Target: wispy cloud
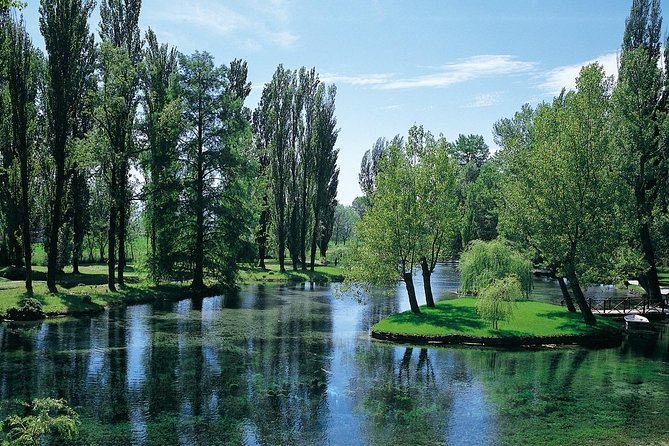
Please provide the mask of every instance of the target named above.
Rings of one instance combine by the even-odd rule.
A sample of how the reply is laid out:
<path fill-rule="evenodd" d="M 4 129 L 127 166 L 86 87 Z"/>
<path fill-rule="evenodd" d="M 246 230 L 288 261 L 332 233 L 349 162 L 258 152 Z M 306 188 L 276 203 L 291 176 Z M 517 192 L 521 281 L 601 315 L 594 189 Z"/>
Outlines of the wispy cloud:
<path fill-rule="evenodd" d="M 382 85 L 392 80 L 392 74 L 378 74 L 356 75 L 351 76 L 331 73 L 325 73 L 319 76 L 322 82 L 329 83 L 333 83 L 348 84 L 356 86 L 377 86 Z"/>
<path fill-rule="evenodd" d="M 194 1 L 168 0 L 161 9 L 153 13 L 156 19 L 166 22 L 167 26 L 185 23 L 199 30 L 203 30 L 212 35 L 234 39 L 240 45 L 250 50 L 256 50 L 267 44 L 282 48 L 289 48 L 300 38 L 288 29 L 290 15 L 287 11 L 287 5 L 282 0 L 274 0 L 271 7 L 250 1 L 235 9 L 214 0 Z"/>
<path fill-rule="evenodd" d="M 473 102 L 464 107 L 471 108 L 479 108 L 488 107 L 496 104 L 503 95 L 503 92 L 493 92 L 489 93 L 478 94 L 474 99 Z"/>
<path fill-rule="evenodd" d="M 480 78 L 509 75 L 528 72 L 535 67 L 537 63 L 519 60 L 512 55 L 478 55 L 463 60 L 459 62 L 447 64 L 439 67 L 435 73 L 394 80 L 381 85 L 381 88 L 390 89 L 423 88 L 446 87 Z"/>
<path fill-rule="evenodd" d="M 452 63 L 430 68 L 431 73 L 400 77 L 394 74 L 376 74 L 356 75 L 330 74 L 322 77 L 328 82 L 344 83 L 359 86 L 370 86 L 374 88 L 386 89 L 444 88 L 456 84 L 466 82 L 481 78 L 511 75 L 530 72 L 535 68 L 536 63 L 527 61 L 519 60 L 515 57 L 510 55 L 477 55 Z"/>
<path fill-rule="evenodd" d="M 579 74 L 582 67 L 597 62 L 602 65 L 607 76 L 612 75 L 617 78 L 618 67 L 617 63 L 618 53 L 612 52 L 601 55 L 594 59 L 580 63 L 558 67 L 549 71 L 545 74 L 544 79 L 538 86 L 546 95 L 554 96 L 559 94 L 564 87 L 568 90 L 575 89 L 575 81 Z"/>

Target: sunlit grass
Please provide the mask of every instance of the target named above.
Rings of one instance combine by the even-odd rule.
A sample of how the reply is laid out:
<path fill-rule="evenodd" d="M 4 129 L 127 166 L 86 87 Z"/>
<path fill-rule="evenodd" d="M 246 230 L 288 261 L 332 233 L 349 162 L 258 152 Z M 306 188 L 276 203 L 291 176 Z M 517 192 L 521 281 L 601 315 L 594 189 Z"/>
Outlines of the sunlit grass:
<path fill-rule="evenodd" d="M 373 325 L 373 330 L 400 334 L 437 336 L 452 335 L 465 335 L 477 337 L 524 336 L 552 336 L 593 334 L 606 330 L 619 330 L 619 323 L 608 319 L 598 318 L 596 327 L 585 325 L 580 313 L 569 313 L 566 308 L 535 301 L 519 301 L 514 304 L 513 317 L 508 321 L 499 321 L 499 330 L 494 330 L 491 325 L 479 317 L 476 311 L 477 299 L 471 298 L 456 299 L 441 301 L 436 304 L 436 308 L 421 307 L 421 314 L 414 314 L 410 311 L 394 314 Z"/>
<path fill-rule="evenodd" d="M 277 261 L 271 260 L 267 260 L 265 269 L 254 267 L 244 267 L 240 268 L 239 277 L 241 282 L 258 282 L 265 281 L 269 282 L 296 281 L 300 282 L 305 281 L 326 282 L 341 281 L 343 278 L 343 273 L 341 268 L 328 265 L 315 265 L 315 271 L 298 269 L 296 271 L 292 269 L 292 264 L 286 263 L 286 272 L 281 272 Z"/>

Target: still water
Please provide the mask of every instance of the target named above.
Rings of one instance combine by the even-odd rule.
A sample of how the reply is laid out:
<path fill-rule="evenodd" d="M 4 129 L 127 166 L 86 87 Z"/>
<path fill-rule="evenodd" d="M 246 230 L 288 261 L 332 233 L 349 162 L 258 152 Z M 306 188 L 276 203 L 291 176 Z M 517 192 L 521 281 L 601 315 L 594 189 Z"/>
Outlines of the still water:
<path fill-rule="evenodd" d="M 292 285 L 246 285 L 235 295 L 131 306 L 92 317 L 38 323 L 19 329 L 0 325 L 0 416 L 4 417 L 16 401 L 48 396 L 66 398 L 82 416 L 79 444 L 134 445 L 366 445 L 667 444 L 669 440 L 669 353 L 668 330 L 660 323 L 657 336 L 629 336 L 619 348 L 596 350 L 578 348 L 506 350 L 462 347 L 434 348 L 389 345 L 370 341 L 369 327 L 389 313 L 408 309 L 402 286 L 389 296 L 379 293 L 364 304 L 335 295 L 336 285 Z M 434 275 L 434 295 L 450 299 L 459 284 L 456 270 L 443 264 Z M 559 288 L 553 282 L 538 280 L 533 297 L 560 303 Z M 587 292 L 594 297 L 620 293 L 607 287 L 594 287 Z"/>

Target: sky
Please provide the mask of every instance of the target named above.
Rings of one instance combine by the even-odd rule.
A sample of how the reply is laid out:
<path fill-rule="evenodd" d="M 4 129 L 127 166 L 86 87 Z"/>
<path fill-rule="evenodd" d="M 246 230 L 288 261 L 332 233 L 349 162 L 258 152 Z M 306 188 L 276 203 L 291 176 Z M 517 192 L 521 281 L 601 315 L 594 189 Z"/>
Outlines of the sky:
<path fill-rule="evenodd" d="M 563 87 L 572 88 L 581 66 L 598 60 L 608 75 L 615 75 L 619 50 L 631 0 L 512 0 L 415 0 L 411 1 L 351 0 L 143 0 L 140 22 L 142 30 L 152 27 L 161 43 L 167 43 L 186 55 L 200 50 L 211 53 L 218 64 L 226 64 L 236 58 L 246 59 L 253 90 L 246 104 L 255 109 L 264 84 L 269 81 L 280 63 L 286 68 L 315 67 L 322 81 L 337 85 L 336 109 L 339 131 L 339 202 L 348 206 L 359 194 L 358 174 L 362 156 L 379 137 L 391 138 L 397 134 L 405 135 L 413 124 L 421 125 L 436 135 L 442 134 L 452 142 L 460 134 L 481 134 L 494 152 L 492 129 L 496 120 L 512 116 L 525 102 L 532 105 L 551 100 Z M 37 46 L 43 48 L 39 27 L 38 0 L 28 0 L 28 6 L 24 11 L 27 27 Z M 96 9 L 90 20 L 91 31 L 98 31 L 99 14 Z M 669 0 L 660 3 L 669 12 Z"/>

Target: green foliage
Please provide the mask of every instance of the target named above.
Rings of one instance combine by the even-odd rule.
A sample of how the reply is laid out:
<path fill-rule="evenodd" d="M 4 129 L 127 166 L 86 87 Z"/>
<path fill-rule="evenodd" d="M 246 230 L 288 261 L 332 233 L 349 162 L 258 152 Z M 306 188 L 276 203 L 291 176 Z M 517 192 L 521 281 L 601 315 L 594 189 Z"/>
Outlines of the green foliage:
<path fill-rule="evenodd" d="M 499 321 L 506 321 L 510 320 L 513 314 L 514 306 L 514 302 L 522 296 L 521 286 L 520 282 L 516 276 L 512 275 L 496 279 L 479 291 L 479 299 L 477 303 L 477 312 L 481 318 L 491 323 L 494 330 L 498 329 Z"/>
<path fill-rule="evenodd" d="M 519 282 L 523 297 L 527 297 L 531 294 L 533 285 L 533 276 L 531 263 L 518 253 L 513 251 L 502 239 L 487 242 L 479 240 L 473 241 L 462 254 L 460 261 L 461 280 L 460 287 L 461 292 L 479 294 L 497 280 L 512 276 L 516 277 Z"/>
<path fill-rule="evenodd" d="M 76 438 L 80 422 L 78 414 L 62 399 L 44 398 L 34 400 L 30 403 L 25 405 L 25 416 L 13 415 L 5 419 L 3 428 L 11 446 L 37 446 L 52 441 L 63 441 L 70 442 Z"/>
<path fill-rule="evenodd" d="M 0 0 L 0 7 L 10 8 L 8 7 L 16 8 L 20 10 L 26 8 L 28 4 L 27 2 L 23 2 L 19 0 Z"/>
<path fill-rule="evenodd" d="M 22 321 L 43 319 L 45 315 L 41 302 L 35 298 L 27 297 L 20 301 L 18 307 L 12 307 L 7 310 L 6 315 L 8 319 L 15 321 Z"/>

